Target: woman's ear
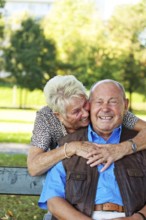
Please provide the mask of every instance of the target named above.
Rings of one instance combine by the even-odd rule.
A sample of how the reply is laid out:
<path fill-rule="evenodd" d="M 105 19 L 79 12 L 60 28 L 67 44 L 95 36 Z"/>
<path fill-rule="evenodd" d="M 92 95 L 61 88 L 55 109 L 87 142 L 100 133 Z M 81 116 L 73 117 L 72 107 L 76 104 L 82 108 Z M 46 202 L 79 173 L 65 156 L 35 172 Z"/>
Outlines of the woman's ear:
<path fill-rule="evenodd" d="M 59 117 L 59 113 L 57 112 L 53 112 L 54 115 L 58 118 Z"/>
<path fill-rule="evenodd" d="M 61 114 L 57 112 L 53 112 L 56 117 L 61 121 L 62 118 Z"/>

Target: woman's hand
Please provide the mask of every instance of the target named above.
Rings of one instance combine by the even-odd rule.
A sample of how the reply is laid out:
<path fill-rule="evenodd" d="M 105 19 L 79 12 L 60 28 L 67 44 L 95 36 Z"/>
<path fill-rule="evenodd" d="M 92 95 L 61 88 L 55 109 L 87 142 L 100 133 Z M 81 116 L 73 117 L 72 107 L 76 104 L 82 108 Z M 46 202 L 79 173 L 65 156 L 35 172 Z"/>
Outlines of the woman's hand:
<path fill-rule="evenodd" d="M 78 156 L 80 156 L 86 159 L 88 159 L 88 154 L 93 151 L 96 151 L 98 147 L 96 143 L 94 143 L 86 141 L 78 141 L 80 142 L 76 142 L 75 147 L 76 145 L 76 149 L 75 154 Z"/>
<path fill-rule="evenodd" d="M 131 148 L 131 144 L 128 141 L 117 144 L 96 144 L 96 147 L 88 153 L 87 158 L 88 159 L 87 164 L 88 164 L 92 167 L 100 164 L 104 164 L 104 165 L 100 172 L 103 172 L 105 170 L 115 161 L 130 153 Z"/>
<path fill-rule="evenodd" d="M 100 172 L 102 172 L 108 168 L 114 161 L 118 160 L 126 155 L 130 154 L 131 152 L 131 143 L 128 141 L 123 142 L 118 144 L 99 144 L 93 143 L 86 141 L 78 141 L 76 142 L 70 142 L 69 144 L 71 148 L 75 150 L 74 154 L 75 153 L 78 156 L 80 156 L 86 159 L 87 159 L 87 165 L 88 163 L 91 167 L 96 166 L 100 164 L 104 164 L 104 165 Z M 76 148 L 73 148 L 74 147 Z"/>

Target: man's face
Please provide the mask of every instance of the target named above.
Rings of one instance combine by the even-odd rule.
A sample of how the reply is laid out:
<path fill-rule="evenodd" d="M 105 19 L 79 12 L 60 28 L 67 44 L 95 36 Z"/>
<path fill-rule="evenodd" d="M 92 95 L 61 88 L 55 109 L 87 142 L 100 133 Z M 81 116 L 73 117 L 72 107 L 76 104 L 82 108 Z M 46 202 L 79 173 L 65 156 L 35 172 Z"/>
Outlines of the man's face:
<path fill-rule="evenodd" d="M 103 82 L 102 84 L 96 85 L 91 96 L 90 107 L 90 114 L 92 126 L 94 131 L 98 134 L 108 139 L 114 128 L 115 128 L 122 124 L 124 114 L 128 107 L 128 100 L 123 98 L 123 94 L 120 88 L 113 83 L 109 82 L 108 83 Z"/>

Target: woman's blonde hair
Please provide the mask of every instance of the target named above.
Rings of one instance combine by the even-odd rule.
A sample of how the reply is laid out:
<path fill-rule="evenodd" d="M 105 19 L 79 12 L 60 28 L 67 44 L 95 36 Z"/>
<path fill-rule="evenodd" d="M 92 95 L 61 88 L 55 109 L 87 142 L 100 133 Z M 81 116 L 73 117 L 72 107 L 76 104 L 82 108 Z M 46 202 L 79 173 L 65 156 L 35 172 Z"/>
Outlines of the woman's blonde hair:
<path fill-rule="evenodd" d="M 72 75 L 67 75 L 63 76 L 59 75 L 50 79 L 46 84 L 44 88 L 44 94 L 46 99 L 47 105 L 54 111 L 52 112 L 57 112 L 63 114 L 67 113 L 66 112 L 66 107 L 70 102 L 70 100 L 74 97 L 85 97 L 87 98 L 86 90 L 82 83 L 78 80 Z"/>

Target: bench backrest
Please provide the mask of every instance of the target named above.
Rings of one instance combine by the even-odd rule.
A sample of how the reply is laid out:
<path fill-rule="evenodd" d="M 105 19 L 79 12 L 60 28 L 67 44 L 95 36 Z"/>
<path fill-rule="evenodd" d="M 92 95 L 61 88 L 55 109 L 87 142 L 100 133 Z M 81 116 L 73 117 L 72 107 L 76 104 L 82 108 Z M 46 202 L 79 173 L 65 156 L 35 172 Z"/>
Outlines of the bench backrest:
<path fill-rule="evenodd" d="M 4 194 L 21 195 L 36 195 L 34 196 L 40 195 L 42 189 L 43 183 L 45 179 L 45 174 L 41 176 L 36 176 L 34 177 L 30 176 L 26 167 L 0 167 L 0 194 Z"/>

